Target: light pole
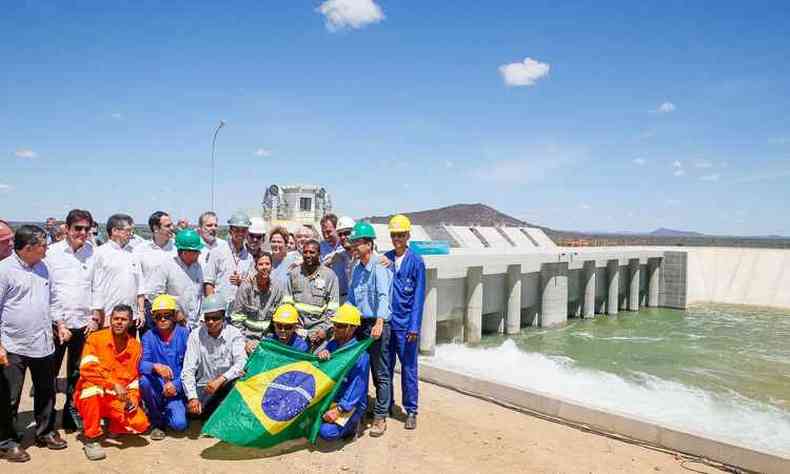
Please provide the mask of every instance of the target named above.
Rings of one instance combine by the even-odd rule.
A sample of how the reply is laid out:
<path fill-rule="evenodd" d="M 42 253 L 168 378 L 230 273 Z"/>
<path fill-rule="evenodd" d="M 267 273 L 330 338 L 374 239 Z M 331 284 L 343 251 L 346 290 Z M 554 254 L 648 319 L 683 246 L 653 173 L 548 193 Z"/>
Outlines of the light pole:
<path fill-rule="evenodd" d="M 225 125 L 225 121 L 221 120 L 218 125 L 214 133 L 212 141 L 211 162 L 211 195 L 210 210 L 214 211 L 215 198 L 215 147 L 216 139 L 220 129 Z"/>

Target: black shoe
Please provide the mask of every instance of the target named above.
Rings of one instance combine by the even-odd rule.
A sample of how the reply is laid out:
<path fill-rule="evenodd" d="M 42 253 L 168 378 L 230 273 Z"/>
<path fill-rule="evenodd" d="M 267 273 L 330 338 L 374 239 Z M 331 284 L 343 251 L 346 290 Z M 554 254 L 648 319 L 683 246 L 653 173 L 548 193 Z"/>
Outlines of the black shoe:
<path fill-rule="evenodd" d="M 30 456 L 25 450 L 18 446 L 15 446 L 11 448 L 0 448 L 0 458 L 5 459 L 10 462 L 17 462 L 21 463 L 30 461 Z"/>
<path fill-rule="evenodd" d="M 52 432 L 36 439 L 36 444 L 39 446 L 45 446 L 51 450 L 61 450 L 67 448 L 68 444 L 64 439 L 62 439 L 57 431 Z"/>
<path fill-rule="evenodd" d="M 405 429 L 409 430 L 413 430 L 416 429 L 417 425 L 417 418 L 416 414 L 412 413 L 408 413 L 407 416 L 405 423 Z"/>
<path fill-rule="evenodd" d="M 81 418 L 77 415 L 72 414 L 64 411 L 62 417 L 62 427 L 64 430 L 75 431 L 82 431 L 83 425 Z"/>

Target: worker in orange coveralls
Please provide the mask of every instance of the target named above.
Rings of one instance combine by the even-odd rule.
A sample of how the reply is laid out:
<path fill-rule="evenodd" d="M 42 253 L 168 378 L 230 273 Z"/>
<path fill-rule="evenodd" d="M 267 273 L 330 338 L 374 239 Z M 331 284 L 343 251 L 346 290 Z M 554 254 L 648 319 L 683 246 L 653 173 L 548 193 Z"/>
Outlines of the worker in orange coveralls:
<path fill-rule="evenodd" d="M 74 403 L 83 419 L 85 442 L 84 450 L 88 460 L 99 460 L 107 457 L 99 442 L 102 434 L 101 421 L 103 417 L 109 420 L 108 429 L 111 434 L 137 434 L 145 432 L 149 427 L 149 422 L 140 404 L 139 375 L 138 365 L 141 359 L 142 351 L 140 342 L 129 336 L 128 330 L 132 323 L 132 308 L 122 304 L 113 308 L 110 319 L 110 327 L 91 334 L 85 344 L 80 365 L 80 378 L 74 392 Z"/>

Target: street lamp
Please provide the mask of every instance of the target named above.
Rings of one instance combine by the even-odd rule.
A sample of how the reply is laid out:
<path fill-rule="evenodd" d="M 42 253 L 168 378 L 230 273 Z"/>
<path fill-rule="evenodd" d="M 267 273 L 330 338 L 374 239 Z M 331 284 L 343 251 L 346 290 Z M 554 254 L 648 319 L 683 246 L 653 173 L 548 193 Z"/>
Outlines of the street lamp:
<path fill-rule="evenodd" d="M 221 120 L 218 125 L 214 133 L 212 141 L 211 162 L 211 197 L 210 210 L 214 211 L 215 198 L 215 147 L 216 139 L 220 129 L 225 125 L 225 121 Z"/>

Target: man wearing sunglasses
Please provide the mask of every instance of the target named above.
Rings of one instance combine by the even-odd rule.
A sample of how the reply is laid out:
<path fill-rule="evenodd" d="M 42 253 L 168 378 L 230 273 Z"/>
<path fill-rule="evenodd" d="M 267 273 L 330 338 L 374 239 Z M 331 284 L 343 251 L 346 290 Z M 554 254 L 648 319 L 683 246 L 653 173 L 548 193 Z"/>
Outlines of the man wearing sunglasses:
<path fill-rule="evenodd" d="M 331 406 L 323 415 L 323 422 L 320 427 L 319 436 L 326 440 L 336 440 L 342 438 L 354 438 L 358 432 L 358 424 L 366 412 L 367 404 L 369 361 L 369 356 L 367 352 L 363 352 L 344 378 Z M 325 349 L 318 352 L 317 356 L 322 360 L 329 360 L 332 353 L 342 348 L 353 346 L 358 343 L 354 336 L 361 323 L 360 311 L 351 304 L 343 304 L 332 319 L 334 336 Z"/>
<path fill-rule="evenodd" d="M 225 323 L 225 300 L 213 295 L 205 298 L 202 307 L 203 325 L 191 332 L 188 341 L 182 372 L 182 381 L 187 400 L 187 412 L 196 417 L 207 419 L 231 391 L 237 379 L 242 375 L 247 359 L 244 336 L 237 328 Z"/>
<path fill-rule="evenodd" d="M 140 365 L 140 389 L 152 427 L 151 439 L 155 441 L 163 440 L 166 436 L 165 430 L 170 429 L 177 432 L 184 432 L 188 425 L 186 414 L 186 400 L 181 375 L 190 330 L 175 323 L 177 306 L 175 297 L 165 294 L 156 297 L 152 303 L 152 317 L 155 323 L 154 329 L 146 332 L 142 339 L 143 356 Z"/>
<path fill-rule="evenodd" d="M 52 298 L 50 304 L 50 313 L 57 328 L 57 336 L 55 340 L 54 373 L 56 378 L 68 350 L 66 376 L 67 384 L 66 397 L 63 410 L 62 425 L 64 429 L 77 430 L 82 428 L 82 422 L 77 411 L 72 404 L 73 393 L 79 377 L 79 363 L 87 335 L 99 328 L 100 321 L 94 319 L 90 310 L 91 300 L 91 279 L 94 261 L 94 247 L 88 237 L 93 221 L 91 214 L 86 210 L 74 209 L 69 212 L 66 218 L 67 234 L 66 239 L 53 244 L 48 250 L 45 262 L 50 272 Z"/>
<path fill-rule="evenodd" d="M 296 329 L 299 321 L 298 316 L 298 312 L 294 306 L 289 304 L 284 304 L 277 308 L 272 319 L 275 334 L 271 338 L 300 352 L 309 352 L 309 345 L 305 339 L 296 333 Z"/>

